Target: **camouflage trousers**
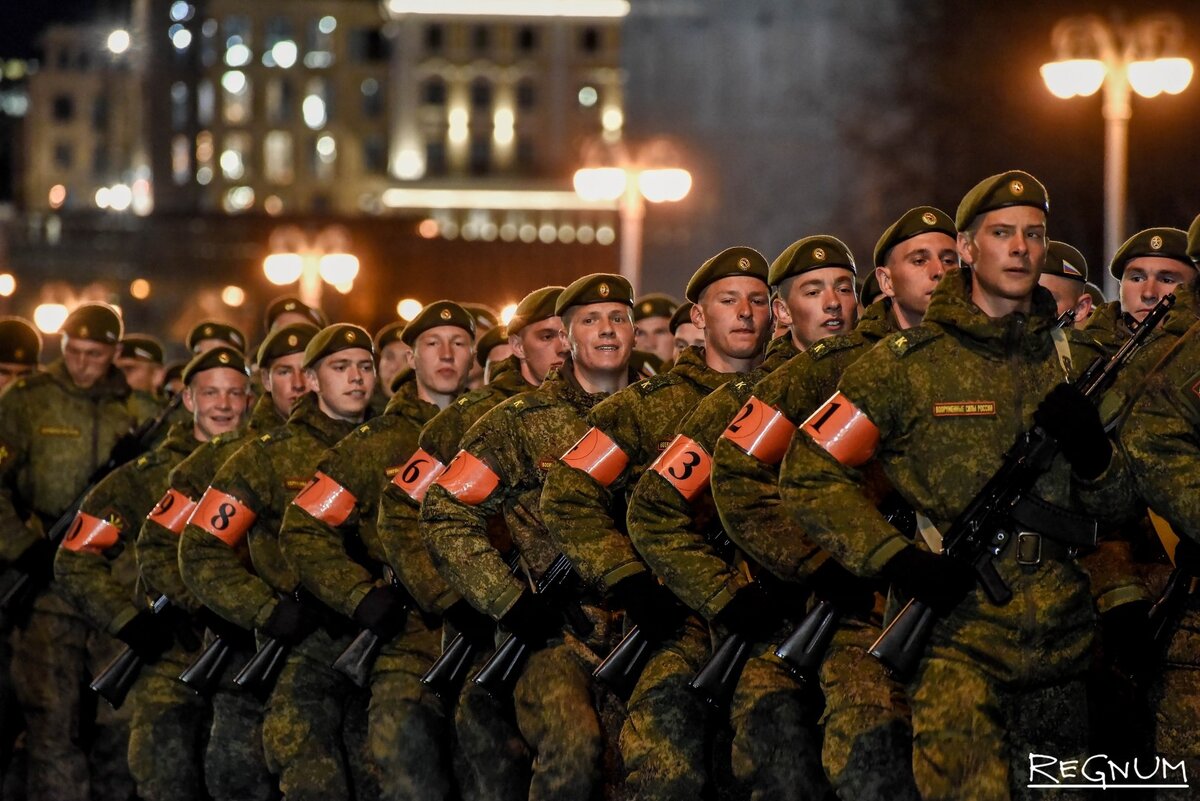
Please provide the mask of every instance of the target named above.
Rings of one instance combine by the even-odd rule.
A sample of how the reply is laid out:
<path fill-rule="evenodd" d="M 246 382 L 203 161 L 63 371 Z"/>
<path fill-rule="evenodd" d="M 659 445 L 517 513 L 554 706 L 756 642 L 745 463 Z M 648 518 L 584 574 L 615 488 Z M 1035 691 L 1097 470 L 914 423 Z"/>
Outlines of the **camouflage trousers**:
<path fill-rule="evenodd" d="M 851 620 L 845 622 L 835 635 L 819 671 L 820 685 L 826 702 L 823 722 L 824 736 L 822 759 L 825 770 L 839 797 L 845 801 L 916 801 L 919 797 L 912 773 L 912 724 L 904 687 L 890 678 L 880 662 L 869 654 L 868 649 L 881 631 L 874 626 Z"/>
<path fill-rule="evenodd" d="M 373 801 L 379 794 L 377 776 L 368 756 L 367 738 L 368 694 L 330 666 L 350 642 L 350 637 L 331 638 L 324 630 L 318 630 L 290 653 L 266 705 L 263 722 L 263 749 L 269 769 L 278 776 L 280 789 L 288 801 L 329 801 L 333 799 L 354 798 L 358 801 Z"/>
<path fill-rule="evenodd" d="M 195 655 L 176 646 L 155 664 L 144 666 L 127 700 L 131 710 L 130 735 L 128 757 L 130 770 L 136 782 L 139 797 L 147 801 L 201 801 L 205 798 L 202 759 L 210 725 L 209 704 L 177 679 Z"/>
<path fill-rule="evenodd" d="M 264 704 L 252 694 L 237 688 L 232 680 L 242 669 L 252 654 L 248 651 L 235 651 L 212 698 L 212 724 L 205 756 L 205 773 L 207 788 L 214 801 L 268 801 L 277 796 L 276 782 L 267 767 L 263 751 L 262 732 Z"/>
<path fill-rule="evenodd" d="M 634 687 L 628 702 L 628 715 L 620 733 L 620 748 L 626 771 L 626 790 L 630 799 L 679 799 L 688 801 L 699 798 L 711 788 L 707 755 L 709 744 L 708 734 L 712 728 L 712 713 L 704 702 L 687 685 L 711 653 L 709 633 L 697 617 L 691 617 L 681 635 L 661 644 L 651 657 Z"/>
<path fill-rule="evenodd" d="M 14 766 L 13 759 L 16 742 L 24 726 L 11 676 L 12 651 L 9 633 L 0 631 L 0 791 L 6 786 L 9 775 Z"/>
<path fill-rule="evenodd" d="M 440 652 L 440 628 L 427 628 L 418 614 L 409 614 L 405 632 L 382 648 L 372 671 L 368 723 L 368 733 L 371 758 L 379 773 L 381 797 L 390 801 L 441 801 L 451 794 L 450 743 L 450 727 L 445 707 L 439 698 L 421 684 L 420 679 Z"/>
<path fill-rule="evenodd" d="M 1160 676 L 1151 691 L 1150 698 L 1155 720 L 1154 747 L 1157 754 L 1175 763 L 1184 760 L 1189 778 L 1200 776 L 1200 597 L 1193 595 L 1168 648 L 1167 659 Z M 1160 791 L 1158 797 L 1163 799 L 1190 798 L 1196 796 L 1193 790 Z"/>
<path fill-rule="evenodd" d="M 474 673 L 490 654 L 490 648 L 475 655 L 474 666 L 456 701 L 454 713 L 454 765 L 459 791 L 464 801 L 522 801 L 529 796 L 531 754 L 517 726 L 511 703 L 504 699 L 498 699 L 473 683 Z M 449 644 L 455 633 L 448 624 L 444 628 L 443 641 Z"/>

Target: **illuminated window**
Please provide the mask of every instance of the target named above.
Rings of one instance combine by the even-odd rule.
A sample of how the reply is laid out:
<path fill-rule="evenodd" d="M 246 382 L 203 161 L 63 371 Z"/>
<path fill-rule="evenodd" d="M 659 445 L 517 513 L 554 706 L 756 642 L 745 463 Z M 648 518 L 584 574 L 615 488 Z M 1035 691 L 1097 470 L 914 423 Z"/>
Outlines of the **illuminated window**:
<path fill-rule="evenodd" d="M 215 95 L 212 81 L 204 80 L 197 85 L 197 122 L 202 126 L 208 126 L 213 122 L 215 105 Z"/>
<path fill-rule="evenodd" d="M 336 141 L 330 134 L 322 134 L 313 138 L 311 153 L 311 169 L 314 176 L 320 181 L 328 182 L 334 178 L 337 153 Z"/>
<path fill-rule="evenodd" d="M 247 122 L 251 115 L 252 101 L 251 82 L 244 72 L 237 70 L 224 72 L 221 79 L 223 94 L 223 117 L 226 123 L 239 124 Z"/>
<path fill-rule="evenodd" d="M 517 84 L 516 91 L 516 99 L 518 107 L 523 110 L 531 110 L 536 106 L 537 100 L 537 91 L 535 83 L 530 79 L 523 79 Z"/>
<path fill-rule="evenodd" d="M 217 57 L 216 36 L 219 26 L 215 19 L 207 19 L 201 27 L 201 60 L 204 67 L 211 67 L 216 63 Z"/>
<path fill-rule="evenodd" d="M 281 125 L 289 122 L 293 119 L 294 95 L 291 82 L 285 78 L 279 77 L 271 77 L 266 86 L 266 111 L 269 125 Z"/>
<path fill-rule="evenodd" d="M 196 141 L 196 179 L 198 184 L 205 185 L 211 182 L 213 175 L 214 147 L 212 134 L 208 131 L 202 131 L 197 134 Z"/>
<path fill-rule="evenodd" d="M 470 84 L 470 99 L 472 107 L 476 109 L 483 110 L 490 109 L 492 102 L 492 87 L 490 82 L 482 78 L 477 78 Z"/>
<path fill-rule="evenodd" d="M 307 83 L 305 97 L 302 103 L 301 110 L 305 124 L 312 130 L 318 130 L 324 127 L 332 116 L 332 109 L 329 102 L 328 82 L 321 78 L 312 78 Z"/>
<path fill-rule="evenodd" d="M 423 102 L 428 105 L 445 106 L 447 97 L 446 85 L 444 80 L 437 75 L 426 80 L 423 85 L 422 92 Z"/>
<path fill-rule="evenodd" d="M 172 138 L 171 147 L 171 162 L 173 182 L 177 185 L 183 185 L 188 182 L 191 174 L 190 163 L 190 147 L 188 137 L 179 133 Z"/>
<path fill-rule="evenodd" d="M 69 95 L 63 94 L 59 94 L 54 97 L 52 101 L 52 114 L 55 121 L 60 122 L 68 122 L 74 117 L 74 104 L 73 100 Z"/>
<path fill-rule="evenodd" d="M 268 181 L 277 184 L 290 184 L 294 178 L 293 155 L 293 143 L 291 134 L 286 131 L 270 131 L 264 139 L 264 172 Z"/>
<path fill-rule="evenodd" d="M 317 69 L 326 68 L 332 65 L 334 58 L 334 39 L 333 35 L 337 27 L 337 22 L 335 18 L 329 15 L 318 18 L 311 18 L 306 25 L 306 53 L 304 57 L 304 65 L 311 69 Z"/>
<path fill-rule="evenodd" d="M 249 134 L 244 132 L 231 132 L 226 135 L 224 141 L 224 147 L 219 158 L 219 162 L 224 178 L 229 181 L 240 181 L 247 177 L 250 170 L 249 160 L 251 141 Z"/>
<path fill-rule="evenodd" d="M 180 81 L 171 85 L 171 120 L 172 128 L 179 131 L 187 126 L 188 118 L 188 105 L 189 95 L 187 83 Z"/>
<path fill-rule="evenodd" d="M 537 32 L 534 28 L 527 26 L 523 26 L 517 32 L 516 38 L 518 50 L 524 53 L 528 53 L 536 50 L 538 42 Z"/>
<path fill-rule="evenodd" d="M 250 19 L 245 16 L 236 15 L 225 18 L 223 25 L 223 34 L 225 38 L 224 46 L 228 57 L 228 50 L 240 45 L 248 48 L 252 47 Z"/>

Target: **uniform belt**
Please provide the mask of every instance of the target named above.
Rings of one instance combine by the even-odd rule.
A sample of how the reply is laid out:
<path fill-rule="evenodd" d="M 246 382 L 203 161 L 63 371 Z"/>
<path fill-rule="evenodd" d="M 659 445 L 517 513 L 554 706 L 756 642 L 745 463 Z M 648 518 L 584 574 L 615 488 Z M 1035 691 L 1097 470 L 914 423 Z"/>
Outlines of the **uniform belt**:
<path fill-rule="evenodd" d="M 1048 561 L 1067 561 L 1075 559 L 1078 554 L 1078 547 L 1060 541 L 1037 532 L 1021 531 L 1016 534 L 1011 545 L 1005 550 L 1003 558 L 1011 558 L 1018 564 L 1024 566 L 1035 566 Z"/>

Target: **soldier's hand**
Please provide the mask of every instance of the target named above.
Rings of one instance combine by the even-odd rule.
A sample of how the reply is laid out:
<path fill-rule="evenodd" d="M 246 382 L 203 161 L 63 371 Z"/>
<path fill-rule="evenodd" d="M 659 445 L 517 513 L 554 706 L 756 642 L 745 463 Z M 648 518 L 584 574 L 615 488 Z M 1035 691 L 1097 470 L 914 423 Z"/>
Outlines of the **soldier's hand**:
<path fill-rule="evenodd" d="M 1185 534 L 1179 538 L 1174 555 L 1174 564 L 1183 573 L 1189 576 L 1200 576 L 1200 545 Z"/>
<path fill-rule="evenodd" d="M 275 608 L 262 628 L 263 634 L 281 642 L 291 645 L 297 645 L 316 629 L 318 620 L 314 612 L 305 608 L 304 604 L 291 595 L 281 595 Z"/>
<path fill-rule="evenodd" d="M 1136 681 L 1149 675 L 1155 663 L 1156 653 L 1153 644 L 1151 629 L 1146 623 L 1150 605 L 1150 601 L 1133 601 L 1115 607 L 1101 615 L 1101 633 L 1104 652 L 1110 661 L 1122 674 Z"/>
<path fill-rule="evenodd" d="M 479 647 L 486 647 L 494 644 L 495 624 L 491 618 L 472 607 L 466 600 L 460 599 L 448 608 L 444 614 L 445 620 L 471 643 Z"/>
<path fill-rule="evenodd" d="M 546 602 L 544 598 L 535 593 L 525 592 L 500 620 L 500 624 L 526 642 L 532 644 L 543 643 L 559 633 L 563 625 L 563 618 L 561 613 Z"/>
<path fill-rule="evenodd" d="M 403 631 L 406 623 L 409 600 L 408 594 L 401 588 L 391 585 L 374 587 L 356 607 L 352 616 L 356 623 L 372 632 L 385 642 L 393 639 Z"/>
<path fill-rule="evenodd" d="M 147 662 L 157 661 L 163 654 L 171 648 L 175 640 L 174 633 L 169 625 L 162 617 L 147 610 L 141 610 L 117 632 L 116 637 L 130 646 L 137 655 Z"/>
<path fill-rule="evenodd" d="M 913 546 L 906 546 L 886 563 L 881 572 L 903 592 L 920 600 L 944 615 L 951 611 L 975 588 L 977 581 L 973 569 L 953 559 L 925 551 Z"/>
<path fill-rule="evenodd" d="M 829 558 L 818 567 L 809 578 L 808 584 L 817 599 L 830 602 L 844 615 L 866 616 L 870 614 L 875 604 L 875 590 L 871 581 L 855 575 L 844 568 L 834 558 Z"/>
<path fill-rule="evenodd" d="M 621 580 L 610 588 L 609 593 L 616 605 L 624 609 L 631 620 L 652 640 L 660 641 L 671 636 L 681 628 L 688 612 L 669 590 L 657 582 L 649 572 L 642 572 Z"/>
<path fill-rule="evenodd" d="M 1062 453 L 1078 476 L 1089 479 L 1099 476 L 1108 466 L 1111 459 L 1112 449 L 1096 408 L 1076 387 L 1062 382 L 1052 390 L 1035 410 L 1034 421 L 1059 444 Z"/>
<path fill-rule="evenodd" d="M 759 582 L 752 582 L 736 592 L 732 599 L 718 612 L 713 621 L 717 626 L 727 628 L 751 641 L 763 641 L 770 637 L 782 622 L 781 609 L 779 600 L 771 597 Z"/>

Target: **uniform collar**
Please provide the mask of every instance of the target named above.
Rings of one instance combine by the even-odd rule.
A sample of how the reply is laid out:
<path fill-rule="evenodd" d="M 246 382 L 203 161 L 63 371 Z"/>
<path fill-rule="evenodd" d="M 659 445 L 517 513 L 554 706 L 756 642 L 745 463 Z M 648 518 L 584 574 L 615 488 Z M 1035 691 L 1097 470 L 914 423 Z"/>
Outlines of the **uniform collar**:
<path fill-rule="evenodd" d="M 75 385 L 66 369 L 64 360 L 60 357 L 46 367 L 44 372 L 49 375 L 68 392 L 75 395 L 92 399 L 112 398 L 119 399 L 127 398 L 131 391 L 125 380 L 123 373 L 114 365 L 110 365 L 106 374 L 90 388 L 83 389 Z"/>
<path fill-rule="evenodd" d="M 767 345 L 765 358 L 759 366 L 758 370 L 764 374 L 770 373 L 788 361 L 800 352 L 793 342 L 790 330 L 782 335 L 771 340 Z"/>
<path fill-rule="evenodd" d="M 860 317 L 854 330 L 861 335 L 870 340 L 875 341 L 879 340 L 898 330 L 892 308 L 892 299 L 885 296 L 880 298 L 866 308 Z"/>
<path fill-rule="evenodd" d="M 384 411 L 384 415 L 394 415 L 410 419 L 422 426 L 436 415 L 439 409 L 436 405 L 420 398 L 418 392 L 418 386 L 416 380 L 410 380 L 404 382 L 390 399 Z"/>
<path fill-rule="evenodd" d="M 588 411 L 594 406 L 608 396 L 607 393 L 588 393 L 580 385 L 575 375 L 572 362 L 568 360 L 560 369 L 551 371 L 547 376 L 542 385 L 549 395 L 562 399 L 583 412 Z"/>
<path fill-rule="evenodd" d="M 488 386 L 497 390 L 506 396 L 510 396 L 529 389 L 533 387 L 523 376 L 519 359 L 514 355 L 493 364 L 490 368 Z"/>
<path fill-rule="evenodd" d="M 280 426 L 286 422 L 285 418 L 281 417 L 275 408 L 271 393 L 265 391 L 255 404 L 246 427 L 251 433 L 264 433 Z"/>
<path fill-rule="evenodd" d="M 1057 319 L 1055 302 L 1049 291 L 1039 286 L 1034 289 L 1031 315 L 1015 312 L 1000 318 L 991 318 L 970 300 L 972 277 L 970 268 L 955 268 L 946 272 L 934 292 L 923 322 L 936 325 L 961 340 L 968 342 L 981 350 L 999 356 L 1012 356 L 1014 348 L 1035 357 L 1039 356 L 1052 346 L 1049 334 Z"/>
<path fill-rule="evenodd" d="M 682 378 L 701 388 L 707 394 L 740 374 L 737 373 L 724 373 L 711 369 L 705 362 L 703 349 L 693 346 L 689 346 L 681 353 L 668 373 Z"/>
<path fill-rule="evenodd" d="M 324 445 L 331 447 L 352 431 L 359 423 L 334 419 L 321 411 L 316 393 L 309 392 L 297 400 L 288 419 L 288 425 L 306 428 Z"/>

